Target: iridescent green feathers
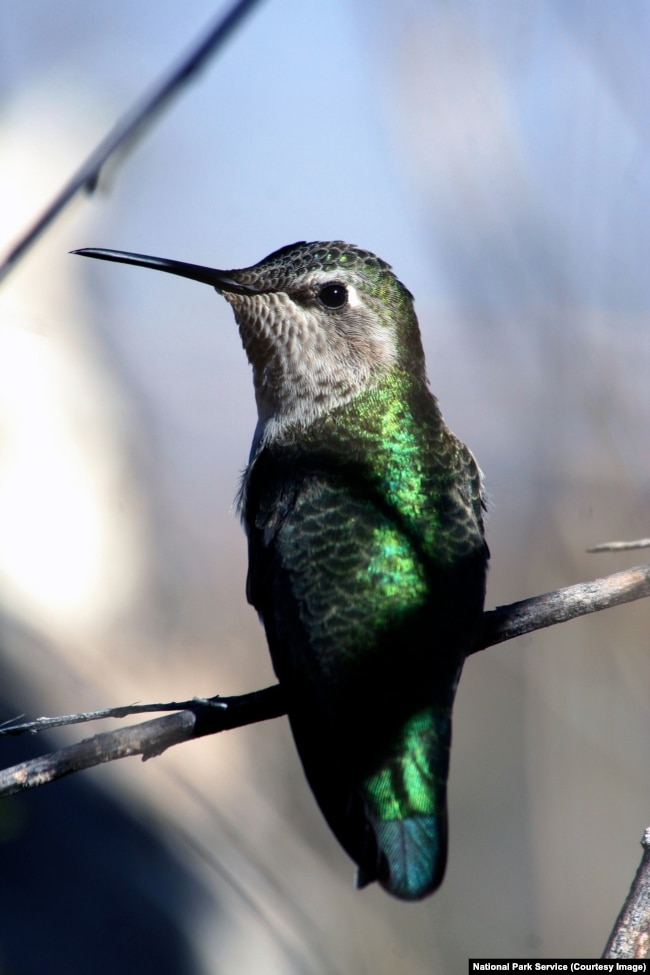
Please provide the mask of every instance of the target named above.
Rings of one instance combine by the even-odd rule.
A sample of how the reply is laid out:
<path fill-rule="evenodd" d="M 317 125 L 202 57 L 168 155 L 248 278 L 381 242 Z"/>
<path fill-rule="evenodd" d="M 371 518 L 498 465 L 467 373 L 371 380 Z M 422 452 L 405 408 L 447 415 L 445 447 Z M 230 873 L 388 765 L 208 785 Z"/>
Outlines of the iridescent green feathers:
<path fill-rule="evenodd" d="M 319 356 L 310 369 L 326 376 L 335 394 L 280 423 L 262 414 L 239 504 L 249 540 L 248 596 L 264 622 L 274 667 L 287 693 L 290 720 L 305 772 L 319 804 L 338 839 L 358 865 L 359 886 L 375 880 L 399 899 L 414 900 L 433 892 L 443 879 L 447 846 L 446 782 L 448 774 L 452 705 L 465 654 L 471 646 L 482 615 L 487 549 L 483 538 L 481 476 L 469 451 L 446 427 L 426 383 L 423 352 L 410 294 L 393 275 L 388 265 L 370 253 L 338 242 L 291 245 L 247 270 L 227 275 L 283 299 L 265 310 L 255 298 L 230 297 L 248 352 L 262 329 L 282 350 L 279 368 L 277 350 L 260 364 L 263 369 L 271 362 L 283 381 L 309 384 L 312 374 L 287 366 L 296 334 L 308 349 L 318 334 Z M 345 289 L 347 303 L 331 309 L 323 288 L 334 283 Z M 381 353 L 357 366 L 355 356 L 366 335 Z M 250 356 L 259 386 L 257 347 Z"/>
<path fill-rule="evenodd" d="M 451 706 L 465 653 L 472 644 L 482 611 L 486 557 L 479 472 L 468 450 L 449 433 L 426 386 L 397 369 L 348 404 L 321 417 L 306 429 L 287 428 L 283 437 L 260 450 L 248 471 L 242 513 L 249 537 L 249 598 L 263 618 L 276 672 L 289 693 L 291 725 L 309 782 L 334 833 L 359 866 L 360 885 L 375 879 L 398 898 L 419 899 L 434 890 L 443 879 L 447 841 L 446 786 L 449 759 Z"/>
<path fill-rule="evenodd" d="M 384 261 L 364 250 L 337 241 L 294 244 L 280 249 L 249 269 L 225 271 L 124 252 L 85 250 L 85 255 L 163 270 L 210 284 L 232 305 L 252 372 L 259 420 L 239 500 L 249 546 L 248 596 L 263 620 L 275 670 L 285 690 L 292 729 L 308 781 L 333 832 L 357 864 L 359 885 L 376 880 L 394 896 L 411 901 L 431 893 L 443 879 L 447 844 L 446 794 L 453 699 L 465 656 L 472 645 L 481 620 L 488 553 L 483 537 L 481 476 L 469 451 L 446 427 L 426 382 L 423 350 L 411 296 Z"/>
<path fill-rule="evenodd" d="M 377 878 L 393 895 L 407 900 L 418 899 L 436 889 L 442 881 L 446 864 L 447 836 L 446 783 L 448 771 L 450 740 L 450 709 L 429 707 L 417 713 L 407 720 L 394 742 L 392 751 L 384 757 L 377 770 L 362 783 L 361 790 L 365 798 L 367 811 L 386 870 L 377 872 Z M 358 881 L 360 885 L 375 878 L 360 871 Z"/>

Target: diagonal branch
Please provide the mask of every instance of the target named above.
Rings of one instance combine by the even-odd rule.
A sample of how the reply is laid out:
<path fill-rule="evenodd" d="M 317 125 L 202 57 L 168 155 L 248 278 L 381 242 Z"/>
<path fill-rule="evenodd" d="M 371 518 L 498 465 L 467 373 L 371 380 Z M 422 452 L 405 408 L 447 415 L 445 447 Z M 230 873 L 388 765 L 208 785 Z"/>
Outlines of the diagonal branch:
<path fill-rule="evenodd" d="M 0 772 L 0 796 L 10 795 L 46 784 L 69 774 L 132 755 L 142 755 L 143 760 L 159 755 L 169 747 L 184 741 L 280 716 L 287 711 L 280 685 L 276 685 L 263 690 L 236 697 L 192 703 L 191 708 L 128 727 L 100 734 Z"/>
<path fill-rule="evenodd" d="M 179 92 L 184 85 L 196 75 L 198 71 L 227 39 L 259 0 L 239 0 L 208 32 L 204 38 L 200 39 L 174 69 L 128 111 L 96 148 L 33 225 L 10 251 L 0 266 L 0 283 L 73 198 L 84 189 L 88 194 L 94 191 L 99 180 L 102 168 L 119 149 L 124 154 Z"/>
<path fill-rule="evenodd" d="M 530 632 L 642 598 L 650 596 L 650 562 L 585 583 L 581 583 L 495 609 L 484 614 L 483 632 L 471 654 L 491 646 Z"/>
<path fill-rule="evenodd" d="M 6 726 L 0 730 L 0 734 L 13 734 L 23 731 L 37 731 L 48 725 L 77 722 L 107 715 L 116 716 L 137 711 L 183 707 L 182 711 L 132 726 L 100 734 L 81 742 L 0 772 L 0 797 L 42 785 L 76 771 L 138 753 L 145 759 L 158 755 L 173 744 L 279 716 L 287 712 L 282 689 L 277 685 L 236 697 L 205 699 L 173 705 L 131 706 L 83 715 L 68 716 L 64 719 L 38 719 L 34 722 Z M 650 562 L 591 582 L 572 586 L 485 613 L 483 633 L 472 653 L 526 633 L 650 595 Z"/>
<path fill-rule="evenodd" d="M 603 958 L 629 959 L 650 958 L 650 826 L 645 831 L 641 843 L 643 851 L 642 859 L 628 895 L 603 953 Z"/>

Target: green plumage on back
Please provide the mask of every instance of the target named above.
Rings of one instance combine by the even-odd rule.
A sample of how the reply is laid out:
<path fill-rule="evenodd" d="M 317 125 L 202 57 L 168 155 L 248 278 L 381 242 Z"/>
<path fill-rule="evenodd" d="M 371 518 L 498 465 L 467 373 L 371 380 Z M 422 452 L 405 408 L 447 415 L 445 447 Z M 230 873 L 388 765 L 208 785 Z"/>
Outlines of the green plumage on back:
<path fill-rule="evenodd" d="M 276 671 L 289 693 L 291 723 L 307 777 L 331 828 L 359 866 L 359 885 L 375 879 L 398 898 L 419 899 L 438 887 L 445 869 L 447 834 L 446 798 L 452 703 L 462 664 L 481 618 L 486 550 L 482 534 L 480 482 L 476 465 L 465 447 L 449 433 L 426 386 L 395 370 L 374 388 L 313 423 L 304 437 L 291 427 L 256 454 L 247 475 L 242 512 L 249 536 L 249 598 L 263 618 Z"/>
<path fill-rule="evenodd" d="M 488 553 L 483 535 L 481 477 L 469 450 L 446 428 L 426 380 L 422 347 L 411 295 L 381 258 L 338 241 L 287 246 L 248 269 L 224 271 L 120 252 L 85 251 L 90 256 L 156 268 L 212 284 L 232 305 L 253 374 L 259 420 L 240 496 L 240 510 L 249 545 L 248 597 L 263 621 L 275 670 L 286 694 L 292 730 L 308 781 L 332 830 L 357 865 L 360 887 L 375 879 L 394 896 L 411 901 L 431 893 L 443 880 L 447 845 L 446 795 L 453 700 L 465 655 L 471 648 L 481 620 Z"/>

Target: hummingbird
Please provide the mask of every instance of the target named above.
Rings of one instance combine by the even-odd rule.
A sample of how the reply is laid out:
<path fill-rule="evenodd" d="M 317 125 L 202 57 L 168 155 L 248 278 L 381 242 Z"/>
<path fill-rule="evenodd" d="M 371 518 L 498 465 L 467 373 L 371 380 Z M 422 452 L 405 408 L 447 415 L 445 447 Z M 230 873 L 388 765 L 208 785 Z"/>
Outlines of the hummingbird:
<path fill-rule="evenodd" d="M 447 790 L 452 707 L 465 656 L 471 651 L 481 625 L 489 551 L 484 536 L 482 475 L 470 450 L 447 427 L 427 381 L 424 354 L 412 296 L 385 261 L 358 246 L 337 242 L 296 242 L 241 270 L 224 270 L 128 252 L 89 248 L 74 253 L 168 272 L 211 285 L 231 305 L 253 376 L 258 420 L 238 497 L 238 508 L 248 541 L 247 597 L 263 622 L 274 669 L 285 694 L 290 725 L 307 780 L 330 828 L 357 866 L 357 887 L 374 881 L 397 898 L 412 902 L 433 893 L 443 880 L 447 856 Z"/>

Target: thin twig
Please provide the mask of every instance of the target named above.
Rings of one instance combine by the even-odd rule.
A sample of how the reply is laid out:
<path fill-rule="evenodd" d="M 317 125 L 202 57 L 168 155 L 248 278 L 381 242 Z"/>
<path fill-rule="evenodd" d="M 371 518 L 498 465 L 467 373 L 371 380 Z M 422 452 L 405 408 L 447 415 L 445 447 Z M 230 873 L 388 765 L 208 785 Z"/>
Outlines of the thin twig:
<path fill-rule="evenodd" d="M 641 862 L 627 898 L 620 913 L 603 954 L 602 958 L 635 959 L 650 958 L 650 826 L 645 832 L 641 842 L 644 851 Z"/>
<path fill-rule="evenodd" d="M 0 797 L 40 785 L 76 771 L 129 755 L 138 754 L 148 758 L 179 742 L 279 716 L 287 712 L 282 689 L 276 685 L 262 690 L 239 696 L 195 701 L 181 712 L 138 725 L 101 734 L 80 743 L 0 772 Z M 483 635 L 473 652 L 529 632 L 606 608 L 650 595 L 650 562 L 588 583 L 583 583 L 494 610 L 485 614 Z M 24 726 L 22 730 L 38 730 Z"/>
<path fill-rule="evenodd" d="M 591 547 L 586 550 L 587 553 L 614 552 L 619 551 L 628 551 L 650 547 L 650 538 L 643 538 L 633 541 L 621 541 L 604 543 Z"/>
<path fill-rule="evenodd" d="M 10 251 L 0 266 L 0 283 L 6 277 L 28 250 L 73 198 L 84 189 L 89 194 L 95 190 L 103 168 L 110 157 L 121 149 L 123 154 L 134 145 L 145 129 L 179 92 L 183 85 L 194 77 L 198 71 L 227 39 L 259 0 L 239 0 L 191 49 L 175 68 L 156 85 L 151 92 L 143 97 L 129 110 L 100 143 L 33 225 Z"/>
<path fill-rule="evenodd" d="M 25 715 L 21 715 L 16 719 L 11 719 L 0 724 L 0 736 L 7 735 L 19 735 L 27 732 L 33 734 L 55 728 L 109 718 L 119 719 L 130 715 L 190 709 L 196 704 L 208 704 L 212 707 L 227 709 L 228 705 L 217 697 L 209 699 L 194 698 L 190 701 L 121 706 L 52 717 L 41 716 L 31 721 L 20 721 Z"/>

